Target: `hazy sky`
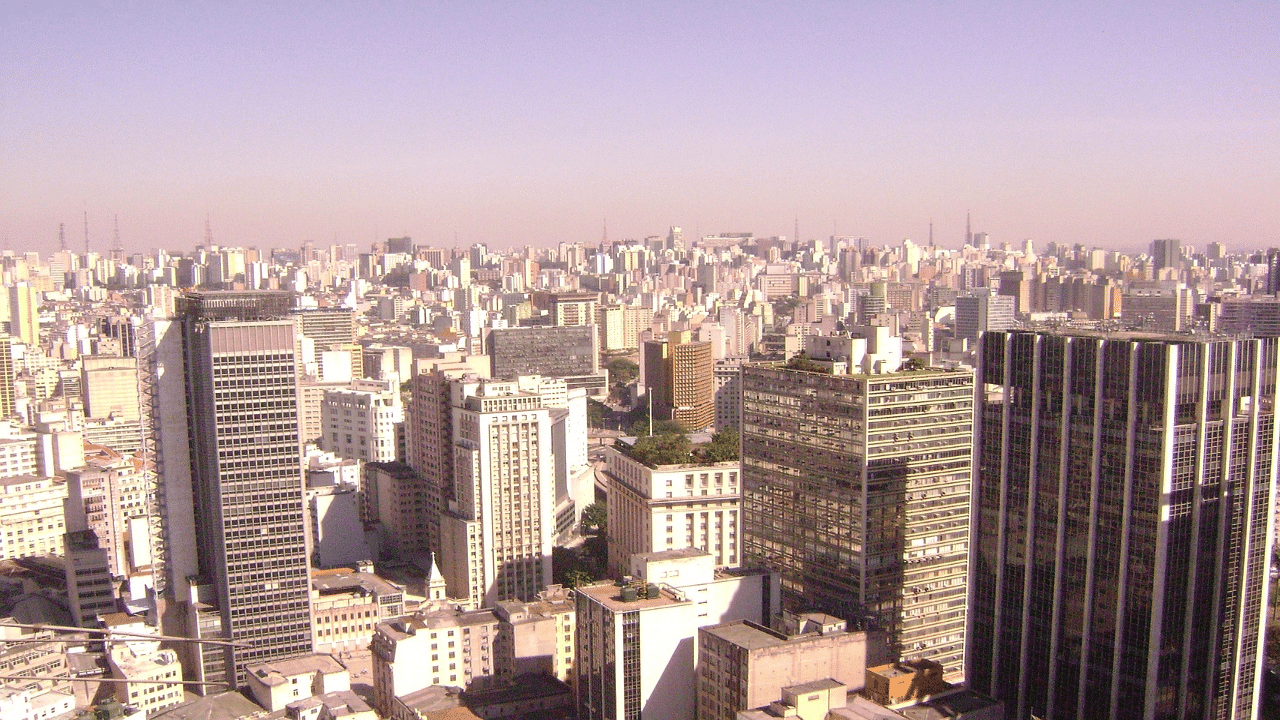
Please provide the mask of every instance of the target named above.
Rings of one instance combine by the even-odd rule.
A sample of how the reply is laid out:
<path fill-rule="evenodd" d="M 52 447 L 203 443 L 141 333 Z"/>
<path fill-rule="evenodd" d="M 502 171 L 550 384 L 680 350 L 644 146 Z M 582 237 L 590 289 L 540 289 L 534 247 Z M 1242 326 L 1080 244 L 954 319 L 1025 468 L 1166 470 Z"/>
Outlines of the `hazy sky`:
<path fill-rule="evenodd" d="M 938 243 L 955 247 L 963 237 L 966 208 L 995 241 L 1077 242 L 1130 249 L 1162 236 L 1245 249 L 1280 244 L 1280 4 L 869 2 L 829 3 L 315 3 L 124 3 L 0 3 L 0 241 L 12 249 L 55 248 L 58 222 L 66 222 L 72 247 L 83 247 L 82 212 L 88 210 L 93 247 L 106 249 L 116 213 L 126 249 L 190 248 L 202 239 L 208 212 L 217 243 L 268 246 L 370 241 L 407 233 L 422 243 L 511 245 L 600 240 L 605 217 L 610 239 L 661 234 L 673 223 L 692 233 L 740 231 L 791 236 L 797 215 L 802 238 L 855 233 L 883 242 L 926 238 L 931 217 Z"/>

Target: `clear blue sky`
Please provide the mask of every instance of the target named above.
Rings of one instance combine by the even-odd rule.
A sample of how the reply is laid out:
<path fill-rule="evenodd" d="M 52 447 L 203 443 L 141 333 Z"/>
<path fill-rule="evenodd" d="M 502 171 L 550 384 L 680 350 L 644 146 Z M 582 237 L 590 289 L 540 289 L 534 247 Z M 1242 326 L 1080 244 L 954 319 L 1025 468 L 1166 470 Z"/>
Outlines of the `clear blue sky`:
<path fill-rule="evenodd" d="M 1159 236 L 1242 249 L 1280 244 L 1280 8 L 1279 4 L 863 2 L 828 3 L 315 3 L 32 3 L 0 2 L 0 239 L 10 248 L 52 247 L 62 221 L 75 248 L 82 246 L 82 211 L 89 211 L 93 245 L 105 250 L 116 213 L 127 249 L 188 248 L 201 240 L 207 212 L 218 243 L 268 246 L 369 241 L 406 232 L 421 242 L 508 245 L 600 240 L 605 217 L 611 239 L 663 233 L 673 223 L 693 232 L 740 231 L 791 235 L 797 214 L 802 237 L 857 233 L 884 242 L 926 238 L 931 217 L 939 243 L 955 247 L 963 235 L 966 208 L 995 241 L 1078 242 L 1132 250 Z"/>

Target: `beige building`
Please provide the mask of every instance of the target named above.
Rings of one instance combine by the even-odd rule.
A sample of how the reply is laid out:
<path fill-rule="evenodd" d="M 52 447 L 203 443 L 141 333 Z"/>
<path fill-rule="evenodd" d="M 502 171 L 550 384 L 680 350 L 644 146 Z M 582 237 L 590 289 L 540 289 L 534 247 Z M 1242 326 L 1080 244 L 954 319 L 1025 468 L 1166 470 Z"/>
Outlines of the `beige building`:
<path fill-rule="evenodd" d="M 248 665 L 246 669 L 249 690 L 255 702 L 272 713 L 284 709 L 290 704 L 303 698 L 350 690 L 350 675 L 349 670 L 330 655 L 317 653 L 276 661 Z"/>
<path fill-rule="evenodd" d="M 693 341 L 690 331 L 672 331 L 665 340 L 651 340 L 644 343 L 642 362 L 646 392 L 651 394 L 653 418 L 674 420 L 690 430 L 702 430 L 713 425 L 715 420 L 714 387 L 714 356 L 711 342 Z"/>
<path fill-rule="evenodd" d="M 368 463 L 363 466 L 364 476 L 363 487 L 366 517 L 381 524 L 382 555 L 409 559 L 426 552 L 432 518 L 431 509 L 424 486 L 426 481 L 411 468 L 400 462 L 386 463 Z"/>
<path fill-rule="evenodd" d="M 64 551 L 64 503 L 67 497 L 66 481 L 59 477 L 38 477 L 29 475 L 0 478 L 0 559 L 18 558 L 36 555 L 62 555 Z"/>
<path fill-rule="evenodd" d="M 441 608 L 378 624 L 371 646 L 375 709 L 384 716 L 391 715 L 395 699 L 433 685 L 470 687 L 475 683 L 483 687 L 494 674 L 496 665 L 492 645 L 498 633 L 499 619 L 491 610 L 465 610 Z"/>
<path fill-rule="evenodd" d="M 0 438 L 0 477 L 10 477 L 35 474 L 38 470 L 37 445 L 37 434 L 22 432 Z"/>
<path fill-rule="evenodd" d="M 397 380 L 385 380 L 357 380 L 348 388 L 326 390 L 321 408 L 322 448 L 339 456 L 373 462 L 391 462 L 404 459 L 404 412 Z"/>
<path fill-rule="evenodd" d="M 742 621 L 700 628 L 698 635 L 698 717 L 707 720 L 734 720 L 738 712 L 765 705 L 776 699 L 784 687 L 834 678 L 855 692 L 864 686 L 868 662 L 879 663 L 888 658 L 888 647 L 882 635 L 869 638 L 866 632 L 849 632 L 845 620 L 817 613 L 788 617 L 791 633 L 779 632 L 754 623 Z"/>
<path fill-rule="evenodd" d="M 578 326 L 595 324 L 596 318 L 596 311 L 599 301 L 599 294 L 592 292 L 553 293 L 550 298 L 551 310 L 554 326 Z"/>
<path fill-rule="evenodd" d="M 326 570 L 312 572 L 312 602 L 314 625 L 315 650 L 319 653 L 361 650 L 369 646 L 378 623 L 404 615 L 404 594 L 401 589 L 372 574 L 345 570 Z"/>
<path fill-rule="evenodd" d="M 104 418 L 113 417 L 123 420 L 138 420 L 140 416 L 140 404 L 137 363 L 136 357 L 98 356 L 85 356 L 81 358 L 81 387 L 85 416 L 91 418 Z"/>
<path fill-rule="evenodd" d="M 575 603 L 572 592 L 553 584 L 532 602 L 508 601 L 498 603 L 494 610 L 501 622 L 494 647 L 498 659 L 497 672 L 499 679 L 510 680 L 520 675 L 537 674 L 552 676 L 566 683 L 572 683 L 576 622 Z"/>
<path fill-rule="evenodd" d="M 724 462 L 707 465 L 688 464 L 649 466 L 613 448 L 604 449 L 610 486 L 608 496 L 608 536 L 610 573 L 617 578 L 627 573 L 631 555 L 692 547 L 711 553 L 716 567 L 736 567 L 739 563 L 739 530 L 741 495 L 739 462 Z"/>
<path fill-rule="evenodd" d="M 182 667 L 175 652 L 167 649 L 152 652 L 142 651 L 136 652 L 127 645 L 119 645 L 112 648 L 107 658 L 113 677 L 131 682 L 115 683 L 116 698 L 121 704 L 136 707 L 150 715 L 183 702 Z"/>
<path fill-rule="evenodd" d="M 522 390 L 518 382 L 466 378 L 452 383 L 454 471 L 453 499 L 441 519 L 441 564 L 451 596 L 470 603 L 474 607 L 492 607 L 496 602 L 514 599 L 531 600 L 550 583 L 552 547 L 555 534 L 555 466 L 550 413 L 541 394 Z"/>
<path fill-rule="evenodd" d="M 86 453 L 84 466 L 65 473 L 68 500 L 66 506 L 66 523 L 69 531 L 91 530 L 96 534 L 99 544 L 109 555 L 112 575 L 126 577 L 131 571 L 130 554 L 131 544 L 136 542 L 142 546 L 136 550 L 144 550 L 151 540 L 146 536 L 134 538 L 130 535 L 131 520 L 146 518 L 146 485 L 139 461 L 134 458 L 126 458 L 106 447 L 97 447 Z"/>

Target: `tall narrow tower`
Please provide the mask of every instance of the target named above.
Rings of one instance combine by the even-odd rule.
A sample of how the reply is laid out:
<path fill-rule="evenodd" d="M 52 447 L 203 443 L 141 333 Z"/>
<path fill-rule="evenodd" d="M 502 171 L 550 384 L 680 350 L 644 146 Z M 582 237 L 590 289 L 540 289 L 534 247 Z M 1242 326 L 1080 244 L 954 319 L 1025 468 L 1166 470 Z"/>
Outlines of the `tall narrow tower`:
<path fill-rule="evenodd" d="M 201 621 L 209 625 L 220 623 L 220 634 L 250 646 L 202 656 L 204 677 L 243 685 L 245 665 L 311 652 L 312 646 L 308 536 L 305 530 L 302 454 L 299 426 L 299 342 L 292 293 L 278 291 L 191 292 L 178 299 L 185 353 L 187 415 L 200 580 L 192 592 L 206 592 L 201 605 L 214 607 Z"/>

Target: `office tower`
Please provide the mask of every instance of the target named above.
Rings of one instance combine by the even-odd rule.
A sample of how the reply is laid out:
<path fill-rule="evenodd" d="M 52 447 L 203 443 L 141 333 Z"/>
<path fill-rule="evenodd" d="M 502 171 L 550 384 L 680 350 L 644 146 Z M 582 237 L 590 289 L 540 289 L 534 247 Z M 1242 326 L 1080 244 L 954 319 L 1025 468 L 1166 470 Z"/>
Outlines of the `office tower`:
<path fill-rule="evenodd" d="M 776 610 L 776 577 L 766 572 L 717 573 L 710 555 L 690 548 L 632 556 L 630 576 L 619 583 L 610 582 L 575 588 L 577 622 L 575 684 L 579 720 L 664 720 L 695 717 L 697 697 L 695 645 L 699 627 L 742 620 L 759 624 Z"/>
<path fill-rule="evenodd" d="M 364 506 L 363 515 L 367 521 L 379 523 L 382 556 L 406 560 L 424 558 L 430 552 L 438 552 L 438 546 L 431 546 L 432 528 L 439 532 L 439 514 L 433 508 L 430 494 L 424 491 L 422 477 L 407 465 L 399 462 L 370 462 L 363 465 L 364 474 L 362 488 Z"/>
<path fill-rule="evenodd" d="M 684 252 L 685 246 L 682 228 L 677 226 L 671 226 L 665 244 L 665 248 L 679 254 Z"/>
<path fill-rule="evenodd" d="M 1027 277 L 1027 273 L 1022 270 L 1002 271 L 999 276 L 999 295 L 1014 298 L 1014 314 L 1026 314 L 1032 312 L 1031 299 L 1031 289 L 1032 281 Z"/>
<path fill-rule="evenodd" d="M 178 302 L 184 340 L 187 409 L 200 583 L 207 586 L 220 618 L 222 634 L 250 645 L 223 652 L 223 668 L 204 668 L 205 675 L 242 686 L 245 664 L 309 653 L 313 645 L 308 570 L 308 539 L 306 530 L 298 414 L 299 336 L 291 292 L 253 291 L 248 292 L 195 292 L 184 295 Z M 217 654 L 205 652 L 205 663 Z"/>
<path fill-rule="evenodd" d="M 807 358 L 784 364 L 756 364 L 743 367 L 742 464 L 745 566 L 760 563 L 780 571 L 786 609 L 795 612 L 817 610 L 849 620 L 856 629 L 885 631 L 890 637 L 895 659 L 925 657 L 944 664 L 949 680 L 963 677 L 974 376 L 968 371 L 901 370 L 901 339 L 889 337 L 886 328 L 869 328 L 868 337 L 810 336 L 806 343 Z"/>
<path fill-rule="evenodd" d="M 349 388 L 326 389 L 322 406 L 322 427 L 321 444 L 324 449 L 341 457 L 381 463 L 386 463 L 404 459 L 404 412 L 398 382 L 387 380 L 358 380 Z"/>
<path fill-rule="evenodd" d="M 427 535 L 422 541 L 423 547 L 433 553 L 439 553 L 441 546 L 439 520 L 453 498 L 454 461 L 453 456 L 453 416 L 451 398 L 451 382 L 470 374 L 484 375 L 489 372 L 490 363 L 488 357 L 451 354 L 444 358 L 414 360 L 410 399 L 407 408 L 407 463 L 418 476 L 418 489 L 426 508 Z"/>
<path fill-rule="evenodd" d="M 81 358 L 81 390 L 86 418 L 104 418 L 113 417 L 128 421 L 138 421 L 141 412 L 138 388 L 138 366 L 136 357 L 86 356 Z"/>
<path fill-rule="evenodd" d="M 1132 284 L 1124 295 L 1121 306 L 1121 322 L 1126 328 L 1163 332 L 1180 331 L 1186 326 L 1193 311 L 1194 303 L 1190 290 L 1181 283 L 1170 281 Z"/>
<path fill-rule="evenodd" d="M 551 294 L 549 299 L 551 307 L 552 323 L 557 326 L 578 326 L 593 325 L 596 321 L 596 311 L 600 297 L 598 293 L 592 292 L 565 292 Z"/>
<path fill-rule="evenodd" d="M 955 313 L 956 338 L 975 341 L 981 332 L 1012 329 L 1014 323 L 1016 302 L 1014 297 L 1006 295 L 993 295 L 988 292 L 980 291 L 968 296 L 955 298 Z"/>
<path fill-rule="evenodd" d="M 598 375 L 599 367 L 596 329 L 588 325 L 575 326 L 561 326 L 493 329 L 488 336 L 487 344 L 491 361 L 491 375 L 496 378 L 512 379 L 522 375 L 542 375 L 550 377 L 566 378 Z M 582 387 L 580 383 L 569 387 Z"/>
<path fill-rule="evenodd" d="M 1255 297 L 1244 298 L 1223 298 L 1221 302 L 1216 304 L 1218 315 L 1213 329 L 1227 335 L 1247 335 L 1255 337 L 1273 337 L 1280 336 L 1280 299 L 1273 297 Z"/>
<path fill-rule="evenodd" d="M 7 418 L 13 415 L 15 411 L 15 374 L 12 353 L 12 340 L 10 335 L 0 332 L 0 419 Z"/>
<path fill-rule="evenodd" d="M 116 611 L 116 597 L 108 551 L 101 547 L 93 530 L 86 529 L 67 532 L 64 539 L 65 554 L 64 559 L 68 602 L 74 626 L 91 627 L 96 623 L 96 616 Z"/>
<path fill-rule="evenodd" d="M 717 431 L 730 427 L 740 427 L 741 411 L 741 377 L 740 368 L 744 358 L 736 357 L 716 361 L 713 368 L 714 390 L 714 426 Z"/>
<path fill-rule="evenodd" d="M 1181 254 L 1180 239 L 1156 239 L 1150 243 L 1150 253 L 1154 269 L 1158 271 L 1164 268 L 1179 268 L 1181 263 Z"/>
<path fill-rule="evenodd" d="M 454 474 L 452 499 L 441 519 L 441 565 L 448 582 L 450 596 L 471 601 L 475 607 L 488 607 L 499 601 L 531 599 L 551 581 L 551 555 L 555 528 L 555 478 L 550 415 L 541 395 L 521 389 L 517 382 L 472 378 L 451 382 Z"/>
<path fill-rule="evenodd" d="M 1277 435 L 1274 412 L 1280 339 L 1233 340 L 1181 335 L 1098 333 L 1060 334 L 1015 332 L 986 334 L 979 347 L 978 387 L 989 389 L 976 421 L 977 472 L 967 677 L 972 688 L 1003 700 L 1012 718 L 1256 718 L 1263 665 L 1263 640 Z"/>
<path fill-rule="evenodd" d="M 32 284 L 27 282 L 19 282 L 7 287 L 10 316 L 10 335 L 29 346 L 39 345 L 39 316 L 40 294 Z"/>
<path fill-rule="evenodd" d="M 674 420 L 690 431 L 701 431 L 715 422 L 714 383 L 714 362 L 711 342 L 693 342 L 690 331 L 672 331 L 666 340 L 645 341 L 643 350 L 645 392 L 651 393 L 653 418 Z"/>
<path fill-rule="evenodd" d="M 106 451 L 88 457 L 82 467 L 60 473 L 66 477 L 67 499 L 64 512 L 67 532 L 93 531 L 96 544 L 107 553 L 111 574 L 120 577 L 127 577 L 133 569 L 129 556 L 146 555 L 149 539 L 145 532 L 134 537 L 135 520 L 147 521 L 146 495 L 147 489 L 144 476 L 131 457 L 125 458 L 114 452 Z M 146 529 L 145 523 L 137 529 Z"/>

